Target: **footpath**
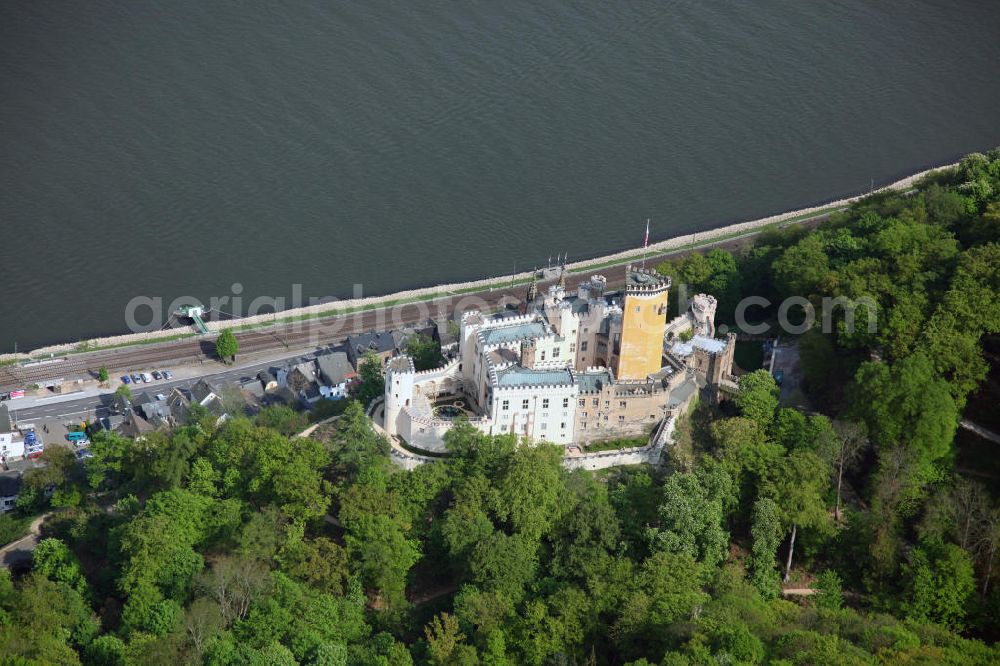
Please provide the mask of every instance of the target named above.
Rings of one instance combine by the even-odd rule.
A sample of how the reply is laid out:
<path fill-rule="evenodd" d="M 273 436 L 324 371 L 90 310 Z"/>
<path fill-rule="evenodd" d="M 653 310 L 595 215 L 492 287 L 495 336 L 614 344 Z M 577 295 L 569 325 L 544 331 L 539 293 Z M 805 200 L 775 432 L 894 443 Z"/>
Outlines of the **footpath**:
<path fill-rule="evenodd" d="M 23 565 L 30 563 L 33 552 L 40 540 L 41 526 L 53 513 L 46 513 L 34 519 L 30 525 L 28 534 L 23 537 L 0 548 L 0 566 L 9 569 L 14 566 Z"/>

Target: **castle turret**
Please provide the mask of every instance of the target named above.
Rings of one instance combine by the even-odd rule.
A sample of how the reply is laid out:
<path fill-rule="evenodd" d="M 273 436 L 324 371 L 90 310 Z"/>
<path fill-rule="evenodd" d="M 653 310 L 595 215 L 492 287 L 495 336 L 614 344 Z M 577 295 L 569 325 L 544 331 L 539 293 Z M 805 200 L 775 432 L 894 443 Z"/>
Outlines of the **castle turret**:
<path fill-rule="evenodd" d="M 532 273 L 531 281 L 526 292 L 524 301 L 519 305 L 518 309 L 521 314 L 525 313 L 534 305 L 535 305 L 538 298 L 537 269 L 534 269 Z"/>
<path fill-rule="evenodd" d="M 666 326 L 667 303 L 670 279 L 659 274 L 655 270 L 628 266 L 626 270 L 626 286 L 623 304 L 622 329 L 617 358 L 616 377 L 626 380 L 641 380 L 660 370 L 663 351 L 663 339 Z"/>
<path fill-rule="evenodd" d="M 520 347 L 520 363 L 522 367 L 529 369 L 535 368 L 537 356 L 537 342 L 533 339 L 526 339 L 521 342 Z"/>
<path fill-rule="evenodd" d="M 603 297 L 607 283 L 606 278 L 602 275 L 592 275 L 589 280 L 579 283 L 577 290 L 577 294 L 580 299 L 587 300 L 598 299 Z"/>
<path fill-rule="evenodd" d="M 384 397 L 384 429 L 389 437 L 399 434 L 398 420 L 403 409 L 410 406 L 413 399 L 415 368 L 409 356 L 402 355 L 391 359 L 386 367 Z"/>
<path fill-rule="evenodd" d="M 717 306 L 717 301 L 713 296 L 705 294 L 697 294 L 692 298 L 691 307 L 691 313 L 694 320 L 693 327 L 696 333 L 702 335 L 709 337 L 715 337 L 715 326 L 714 322 Z"/>

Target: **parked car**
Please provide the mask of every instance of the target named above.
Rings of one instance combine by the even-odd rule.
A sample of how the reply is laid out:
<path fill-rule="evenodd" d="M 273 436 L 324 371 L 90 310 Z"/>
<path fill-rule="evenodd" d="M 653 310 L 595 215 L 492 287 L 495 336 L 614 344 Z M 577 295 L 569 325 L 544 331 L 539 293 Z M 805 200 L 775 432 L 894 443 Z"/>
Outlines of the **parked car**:
<path fill-rule="evenodd" d="M 156 399 L 156 400 L 161 401 L 167 400 L 165 394 L 160 393 L 155 395 Z"/>
<path fill-rule="evenodd" d="M 132 379 L 134 384 L 139 384 L 143 383 L 143 381 L 141 375 L 137 374 L 132 374 Z"/>
<path fill-rule="evenodd" d="M 143 373 L 142 372 L 141 377 L 144 383 L 151 383 L 153 380 L 152 376 L 147 373 Z"/>
<path fill-rule="evenodd" d="M 171 371 L 167 370 L 162 370 L 162 375 L 165 380 L 169 380 L 173 378 L 173 375 Z"/>
<path fill-rule="evenodd" d="M 161 380 L 162 376 L 160 372 L 156 370 L 154 370 L 153 372 L 152 370 L 152 375 L 155 380 Z"/>
<path fill-rule="evenodd" d="M 129 375 L 122 375 L 121 378 L 122 383 L 127 384 L 131 384 L 131 379 Z"/>
<path fill-rule="evenodd" d="M 77 451 L 76 454 L 77 459 L 82 460 L 92 458 L 94 454 L 87 448 L 84 448 Z"/>

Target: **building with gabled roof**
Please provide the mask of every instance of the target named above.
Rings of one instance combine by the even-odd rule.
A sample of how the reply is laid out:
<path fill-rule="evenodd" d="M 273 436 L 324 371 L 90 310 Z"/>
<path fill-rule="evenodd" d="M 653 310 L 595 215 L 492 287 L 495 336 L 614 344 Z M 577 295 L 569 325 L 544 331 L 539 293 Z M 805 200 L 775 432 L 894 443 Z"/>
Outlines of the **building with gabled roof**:
<path fill-rule="evenodd" d="M 387 331 L 361 333 L 349 336 L 347 340 L 347 353 L 350 361 L 355 368 L 359 369 L 359 364 L 368 352 L 372 352 L 382 361 L 383 365 L 395 354 L 400 351 L 401 339 L 392 332 Z"/>

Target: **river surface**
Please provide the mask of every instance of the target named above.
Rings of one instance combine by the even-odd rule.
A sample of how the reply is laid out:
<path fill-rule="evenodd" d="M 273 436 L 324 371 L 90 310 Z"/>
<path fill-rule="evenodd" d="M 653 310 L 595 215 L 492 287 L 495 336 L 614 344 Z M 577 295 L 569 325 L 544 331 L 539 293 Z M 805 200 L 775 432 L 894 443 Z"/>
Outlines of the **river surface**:
<path fill-rule="evenodd" d="M 5 0 L 0 18 L 0 352 L 126 331 L 126 305 L 136 296 L 163 299 L 240 295 L 245 305 L 256 296 L 291 297 L 296 283 L 304 296 L 351 296 L 359 283 L 365 295 L 528 269 L 563 251 L 573 260 L 641 245 L 647 216 L 653 241 L 853 194 L 915 170 L 1000 144 L 1000 3 L 990 0 L 786 2 L 398 1 L 224 0 L 110 1 Z"/>

